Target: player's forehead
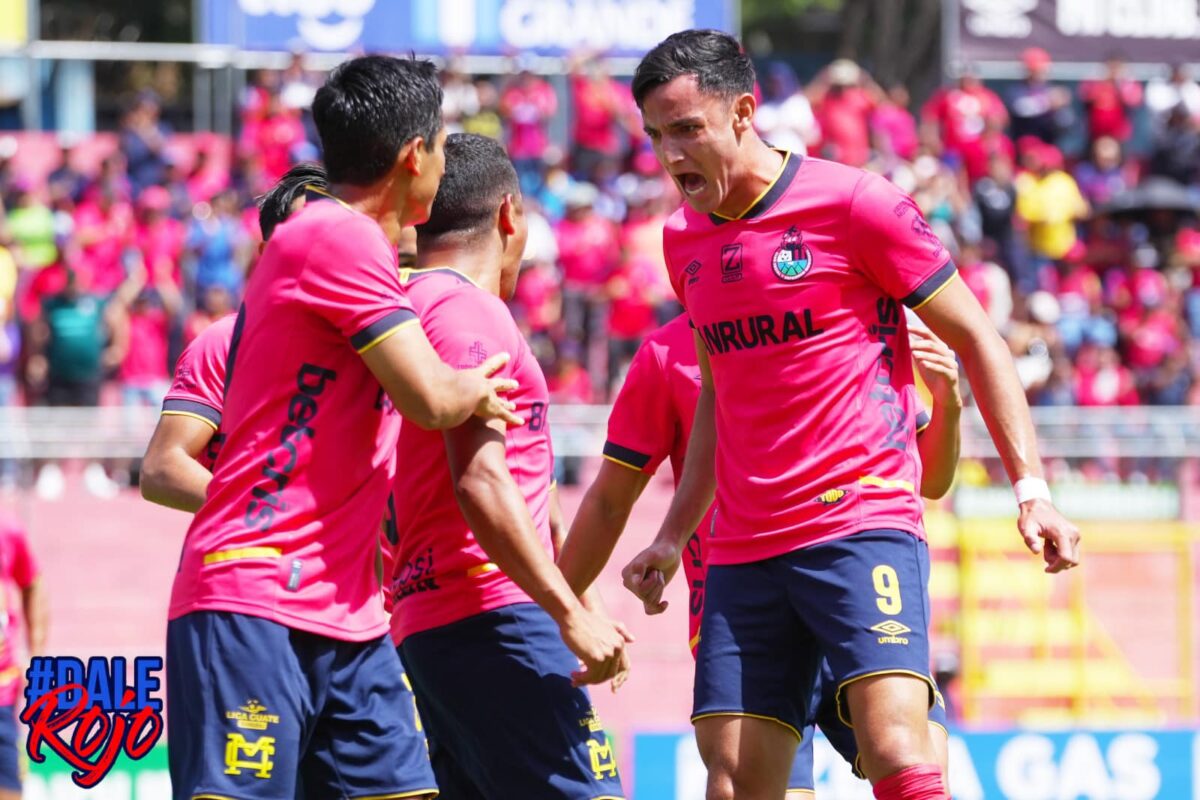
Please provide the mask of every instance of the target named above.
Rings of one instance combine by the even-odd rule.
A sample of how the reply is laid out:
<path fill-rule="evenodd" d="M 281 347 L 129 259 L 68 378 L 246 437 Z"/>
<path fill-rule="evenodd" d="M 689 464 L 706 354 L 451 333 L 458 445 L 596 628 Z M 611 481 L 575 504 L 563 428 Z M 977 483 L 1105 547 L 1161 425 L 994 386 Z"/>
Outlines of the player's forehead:
<path fill-rule="evenodd" d="M 645 96 L 642 106 L 643 121 L 646 126 L 660 130 L 690 119 L 707 119 L 729 104 L 720 94 L 701 90 L 695 74 L 684 74 L 650 90 Z"/>

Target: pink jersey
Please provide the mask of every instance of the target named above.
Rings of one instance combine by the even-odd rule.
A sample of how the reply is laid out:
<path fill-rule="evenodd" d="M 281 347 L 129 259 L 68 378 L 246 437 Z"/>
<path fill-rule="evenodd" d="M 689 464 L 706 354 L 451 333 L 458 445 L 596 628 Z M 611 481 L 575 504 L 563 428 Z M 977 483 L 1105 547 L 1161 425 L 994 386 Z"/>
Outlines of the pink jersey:
<path fill-rule="evenodd" d="M 919 308 L 954 278 L 955 266 L 911 199 L 881 177 L 832 162 L 788 155 L 773 185 L 737 220 L 698 215 L 686 206 L 672 215 L 664 234 L 664 248 L 674 286 L 708 352 L 716 391 L 718 513 L 709 558 L 716 564 L 753 562 L 869 529 L 901 529 L 923 537 L 919 458 L 915 438 L 915 387 L 902 303 Z"/>
<path fill-rule="evenodd" d="M 670 459 L 676 488 L 680 480 L 700 388 L 700 374 L 693 335 L 688 318 L 685 313 L 648 335 L 632 361 L 623 386 L 611 410 L 604 458 L 629 468 L 652 475 L 664 459 Z M 682 557 L 682 565 L 689 591 L 689 646 L 694 654 L 698 644 L 707 568 L 707 542 L 713 530 L 714 505 L 708 509 L 700 526 L 689 539 Z M 929 425 L 930 417 L 924 410 L 918 409 L 916 425 L 919 432 Z"/>
<path fill-rule="evenodd" d="M 417 317 L 398 280 L 396 249 L 373 220 L 331 199 L 313 199 L 276 230 L 251 277 L 230 345 L 221 425 L 227 437 L 204 504 L 191 523 L 173 590 L 170 618 L 198 610 L 221 610 L 263 617 L 296 629 L 346 641 L 365 641 L 385 634 L 388 628 L 376 571 L 380 530 L 394 469 L 400 418 L 360 355 Z"/>
<path fill-rule="evenodd" d="M 682 315 L 648 335 L 631 362 L 625 381 L 611 411 L 604 454 L 607 459 L 632 469 L 653 474 L 664 460 L 670 460 L 676 486 L 681 476 L 700 386 L 700 373 L 693 335 L 687 315 Z M 712 511 L 710 507 L 699 528 L 689 539 L 682 564 L 689 589 L 689 644 L 695 650 L 703 605 L 707 544 L 712 523 Z"/>
<path fill-rule="evenodd" d="M 22 681 L 22 673 L 17 664 L 16 639 L 22 629 L 22 591 L 32 586 L 39 576 L 39 570 L 31 551 L 24 531 L 14 520 L 0 516 L 0 604 L 4 604 L 0 610 L 3 633 L 0 642 L 0 706 L 11 706 L 16 703 Z"/>
<path fill-rule="evenodd" d="M 221 426 L 227 360 L 236 321 L 236 314 L 229 314 L 205 328 L 185 349 L 177 362 L 173 382 L 163 402 L 163 415 L 180 415 L 194 417 L 212 426 L 214 435 L 199 462 L 211 472 L 224 437 L 220 432 Z"/>
<path fill-rule="evenodd" d="M 528 595 L 499 570 L 476 541 L 456 501 L 442 433 L 405 424 L 400 434 L 394 495 L 397 545 L 391 556 L 390 592 L 393 637 L 398 645 L 406 636 L 514 603 L 532 602 Z M 431 343 L 443 361 L 460 368 L 476 367 L 490 355 L 506 351 L 513 357 L 499 374 L 516 380 L 520 387 L 505 396 L 517 405 L 516 413 L 527 421 L 526 426 L 508 429 L 506 440 L 507 465 L 525 500 L 546 552 L 552 553 L 549 524 L 549 496 L 553 473 L 553 458 L 548 421 L 549 393 L 542 370 L 504 303 L 455 270 L 443 269 L 405 271 L 406 288 Z"/>

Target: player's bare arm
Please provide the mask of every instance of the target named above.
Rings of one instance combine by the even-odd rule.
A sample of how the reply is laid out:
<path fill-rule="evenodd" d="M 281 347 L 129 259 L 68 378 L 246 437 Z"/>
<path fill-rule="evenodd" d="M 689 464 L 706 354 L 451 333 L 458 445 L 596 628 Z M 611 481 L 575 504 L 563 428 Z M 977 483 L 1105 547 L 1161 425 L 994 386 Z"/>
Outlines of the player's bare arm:
<path fill-rule="evenodd" d="M 496 565 L 549 614 L 559 626 L 564 641 L 583 663 L 583 668 L 572 676 L 577 684 L 601 683 L 615 677 L 620 670 L 622 653 L 630 637 L 623 627 L 584 607 L 539 542 L 535 527 L 524 499 L 508 468 L 503 422 L 471 419 L 464 424 L 444 433 L 446 451 L 459 506 L 476 539 Z"/>
<path fill-rule="evenodd" d="M 952 485 L 959 457 L 960 441 L 959 429 L 962 409 L 962 400 L 959 388 L 959 367 L 954 353 L 929 330 L 910 327 L 910 345 L 917 370 L 932 396 L 933 404 L 930 423 L 918 436 L 918 447 L 922 465 L 921 495 L 932 500 L 943 497 Z"/>
<path fill-rule="evenodd" d="M 490 377 L 508 362 L 509 354 L 495 354 L 477 368 L 456 371 L 441 360 L 419 325 L 411 324 L 404 326 L 378 344 L 362 354 L 364 361 L 402 415 L 415 424 L 429 430 L 443 430 L 459 426 L 473 415 L 486 420 L 498 418 L 515 427 L 525 423 L 514 411 L 514 405 L 500 396 L 517 387 L 513 380 Z"/>
<path fill-rule="evenodd" d="M 1022 478 L 1042 479 L 1043 475 L 1032 418 L 1008 348 L 975 297 L 961 280 L 953 280 L 917 312 L 923 321 L 959 355 L 987 426 L 1010 480 L 1015 484 Z M 1060 514 L 1047 497 L 1035 497 L 1021 502 L 1018 528 L 1031 552 L 1043 554 L 1047 573 L 1057 573 L 1079 564 L 1079 529 Z"/>
<path fill-rule="evenodd" d="M 140 487 L 142 497 L 150 502 L 194 514 L 203 504 L 212 475 L 198 460 L 209 445 L 217 429 L 207 422 L 191 416 L 164 413 L 160 418 L 143 457 Z"/>
<path fill-rule="evenodd" d="M 693 333 L 701 376 L 701 385 L 681 479 L 667 514 L 653 542 L 627 565 L 622 573 L 624 585 L 641 599 L 648 614 L 662 613 L 669 605 L 661 599 L 664 588 L 680 565 L 680 556 L 688 538 L 698 528 L 714 499 L 716 487 L 714 463 L 716 439 L 715 414 L 715 398 L 711 370 L 706 350 L 698 334 Z"/>
<path fill-rule="evenodd" d="M 593 483 L 589 487 L 572 522 L 570 531 L 559 553 L 558 562 L 563 575 L 576 593 L 582 593 L 590 587 L 607 564 L 628 520 L 634 505 L 649 481 L 650 475 L 605 459 Z"/>

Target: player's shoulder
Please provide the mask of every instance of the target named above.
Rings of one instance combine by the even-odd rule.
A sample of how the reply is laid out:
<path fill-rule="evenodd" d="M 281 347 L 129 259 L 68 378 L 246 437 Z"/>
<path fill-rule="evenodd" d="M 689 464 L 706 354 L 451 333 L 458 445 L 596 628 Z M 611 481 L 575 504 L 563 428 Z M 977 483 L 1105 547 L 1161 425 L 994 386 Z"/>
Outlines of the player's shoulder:
<path fill-rule="evenodd" d="M 801 179 L 793 183 L 792 188 L 802 193 L 811 193 L 816 187 L 822 193 L 832 197 L 840 196 L 848 201 L 863 181 L 875 178 L 885 180 L 881 176 L 861 168 L 813 156 L 804 156 L 798 175 Z"/>
<path fill-rule="evenodd" d="M 469 277 L 451 268 L 438 267 L 430 269 L 401 271 L 401 283 L 417 307 L 418 315 L 426 322 L 449 322 L 459 325 L 466 324 L 473 327 L 486 326 L 493 330 L 516 330 L 516 323 L 508 307 L 499 297 L 474 283 Z"/>
<path fill-rule="evenodd" d="M 672 320 L 656 329 L 646 336 L 643 342 L 643 347 L 653 347 L 668 350 L 672 350 L 680 346 L 681 342 L 685 342 L 690 347 L 693 343 L 690 320 L 686 313 L 681 313 Z"/>
<path fill-rule="evenodd" d="M 390 246 L 386 236 L 378 224 L 369 217 L 330 197 L 313 197 L 288 220 L 288 224 L 280 226 L 271 240 L 278 238 L 306 251 L 319 248 L 337 251 L 356 251 L 366 247 Z"/>
<path fill-rule="evenodd" d="M 197 335 L 193 343 L 205 349 L 228 349 L 234 333 L 238 316 L 236 312 L 231 312 L 212 323 Z"/>

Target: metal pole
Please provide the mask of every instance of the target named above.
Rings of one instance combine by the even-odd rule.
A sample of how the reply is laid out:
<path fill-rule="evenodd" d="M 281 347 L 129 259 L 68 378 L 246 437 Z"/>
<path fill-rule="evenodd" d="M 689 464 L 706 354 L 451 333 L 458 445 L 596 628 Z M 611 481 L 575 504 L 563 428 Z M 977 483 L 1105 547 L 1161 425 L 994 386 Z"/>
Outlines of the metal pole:
<path fill-rule="evenodd" d="M 39 0 L 26 0 L 26 23 L 27 27 L 26 44 L 26 66 L 28 85 L 27 93 L 22 107 L 24 127 L 29 130 L 40 130 L 42 126 L 42 88 L 40 64 L 32 55 L 29 46 L 40 38 L 40 11 Z"/>
<path fill-rule="evenodd" d="M 198 131 L 211 131 L 213 127 L 212 112 L 212 92 L 213 88 L 212 71 L 205 66 L 197 64 L 194 68 L 193 91 L 193 130 Z"/>
<path fill-rule="evenodd" d="M 959 0 L 943 0 L 942 4 L 941 47 L 941 76 L 943 80 L 950 80 L 956 77 L 953 73 L 958 68 L 961 55 L 959 21 Z"/>

